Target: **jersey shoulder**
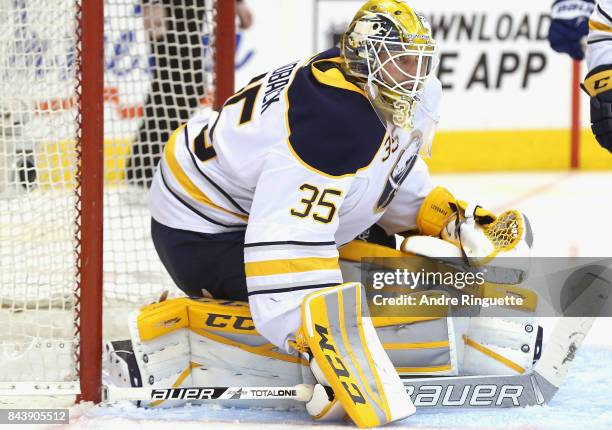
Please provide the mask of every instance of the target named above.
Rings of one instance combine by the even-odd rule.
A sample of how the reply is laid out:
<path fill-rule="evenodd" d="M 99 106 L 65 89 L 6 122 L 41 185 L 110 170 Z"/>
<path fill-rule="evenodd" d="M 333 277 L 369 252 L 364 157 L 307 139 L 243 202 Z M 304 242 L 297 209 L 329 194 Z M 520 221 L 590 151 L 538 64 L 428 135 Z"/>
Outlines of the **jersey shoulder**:
<path fill-rule="evenodd" d="M 321 173 L 335 177 L 352 174 L 371 163 L 381 145 L 385 135 L 385 129 L 362 90 L 347 80 L 341 69 L 341 60 L 338 49 L 332 49 L 315 56 L 298 71 L 288 90 L 287 97 L 287 121 L 289 129 L 289 144 L 293 154 L 310 167 Z"/>

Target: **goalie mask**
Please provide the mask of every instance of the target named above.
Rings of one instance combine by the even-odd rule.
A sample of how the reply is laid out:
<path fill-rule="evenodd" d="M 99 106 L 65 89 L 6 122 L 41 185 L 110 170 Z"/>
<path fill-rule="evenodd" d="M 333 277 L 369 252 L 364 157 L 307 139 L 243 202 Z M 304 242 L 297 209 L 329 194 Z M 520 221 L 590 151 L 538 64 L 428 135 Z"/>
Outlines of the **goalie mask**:
<path fill-rule="evenodd" d="M 431 37 L 431 29 L 424 16 L 416 13 L 403 0 L 369 0 L 357 13 L 342 39 L 341 46 L 345 73 L 362 87 L 384 126 L 409 131 L 413 126 L 413 117 L 427 78 L 433 74 L 438 62 L 436 41 Z"/>

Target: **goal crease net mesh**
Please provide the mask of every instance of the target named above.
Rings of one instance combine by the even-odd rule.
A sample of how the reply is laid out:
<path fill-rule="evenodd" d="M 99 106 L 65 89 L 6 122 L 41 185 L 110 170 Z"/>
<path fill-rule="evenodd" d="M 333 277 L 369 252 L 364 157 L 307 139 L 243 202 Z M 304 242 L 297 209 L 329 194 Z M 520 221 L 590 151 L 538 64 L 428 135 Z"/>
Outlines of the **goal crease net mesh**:
<path fill-rule="evenodd" d="M 81 0 L 0 0 L 0 388 L 17 386 L 18 382 L 69 382 L 78 380 L 79 335 L 87 329 L 78 325 L 80 245 L 80 187 L 83 180 L 80 170 L 80 152 L 88 143 L 80 140 L 80 38 L 87 25 L 80 20 Z M 159 260 L 150 239 L 150 218 L 146 201 L 147 188 L 165 140 L 172 129 L 209 104 L 215 83 L 213 69 L 214 60 L 216 5 L 213 0 L 174 0 L 171 5 L 144 3 L 140 0 L 104 0 L 104 203 L 103 296 L 105 313 L 104 339 L 127 337 L 126 317 L 131 310 L 157 300 L 164 291 L 179 294 Z"/>

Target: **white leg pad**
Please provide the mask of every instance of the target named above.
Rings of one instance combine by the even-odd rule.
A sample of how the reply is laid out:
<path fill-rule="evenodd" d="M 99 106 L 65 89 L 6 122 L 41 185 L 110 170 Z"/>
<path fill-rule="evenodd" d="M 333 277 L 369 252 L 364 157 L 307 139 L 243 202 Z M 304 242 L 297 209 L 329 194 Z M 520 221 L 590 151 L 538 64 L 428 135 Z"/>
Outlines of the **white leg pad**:
<path fill-rule="evenodd" d="M 262 348 L 262 353 L 257 354 L 236 346 L 211 339 L 194 332 L 189 332 L 192 362 L 199 364 L 192 369 L 192 380 L 194 386 L 293 386 L 302 383 L 302 364 L 295 361 L 287 361 L 266 356 L 264 350 L 289 358 L 287 354 L 271 344 L 264 337 L 251 335 L 235 337 L 245 347 Z M 294 401 L 277 399 L 273 401 L 267 400 L 258 401 L 248 400 L 235 400 L 216 403 L 233 407 L 264 407 L 287 408 L 303 406 Z"/>
<path fill-rule="evenodd" d="M 538 326 L 536 318 L 517 318 L 472 317 L 466 333 L 462 337 L 464 341 L 464 352 L 461 366 L 462 374 L 475 375 L 511 375 L 524 373 L 532 370 L 535 350 L 537 348 Z"/>
<path fill-rule="evenodd" d="M 148 341 L 141 341 L 137 325 L 138 310 L 130 315 L 129 326 L 134 353 L 142 378 L 143 387 L 184 387 L 193 386 L 191 371 L 191 350 L 188 332 L 189 328 L 182 328 Z M 167 401 L 163 402 L 144 402 L 142 406 L 174 407 L 186 402 L 183 401 Z"/>
<path fill-rule="evenodd" d="M 150 308 L 144 312 L 138 311 L 130 315 L 129 326 L 133 350 L 144 387 L 255 386 L 292 386 L 302 383 L 302 359 L 280 350 L 256 332 L 250 318 L 240 314 L 241 307 L 226 306 L 220 301 L 200 302 L 177 299 Z M 275 400 L 273 404 L 269 400 L 260 402 L 248 401 L 237 401 L 225 402 L 232 406 L 256 406 L 295 407 L 297 402 Z M 185 401 L 142 402 L 142 406 L 163 407 L 178 406 Z M 232 330 L 232 324 L 226 323 L 230 316 L 236 316 L 239 329 Z M 141 325 L 140 330 L 145 330 L 144 341 L 139 330 L 139 317 Z M 219 315 L 219 309 L 226 310 L 227 314 Z"/>

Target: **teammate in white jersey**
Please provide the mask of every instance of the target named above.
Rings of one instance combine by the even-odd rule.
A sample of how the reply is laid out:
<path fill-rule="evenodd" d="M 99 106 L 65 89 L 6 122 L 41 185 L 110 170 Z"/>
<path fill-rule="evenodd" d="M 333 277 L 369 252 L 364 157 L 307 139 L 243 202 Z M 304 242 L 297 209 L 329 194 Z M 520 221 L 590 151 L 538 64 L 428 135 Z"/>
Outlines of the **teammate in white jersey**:
<path fill-rule="evenodd" d="M 591 97 L 590 103 L 592 130 L 601 146 L 612 152 L 612 87 L 610 83 L 612 76 L 612 0 L 600 0 L 589 20 L 589 32 L 586 58 L 589 72 L 585 78 L 583 87 Z"/>
<path fill-rule="evenodd" d="M 551 13 L 552 20 L 549 32 L 549 40 L 552 47 L 557 51 L 566 53 L 576 60 L 582 60 L 586 55 L 587 66 L 589 71 L 582 86 L 591 98 L 590 103 L 590 111 L 593 134 L 602 147 L 612 152 L 612 87 L 610 82 L 612 77 L 612 0 L 600 0 L 596 2 L 592 0 L 555 0 Z"/>

